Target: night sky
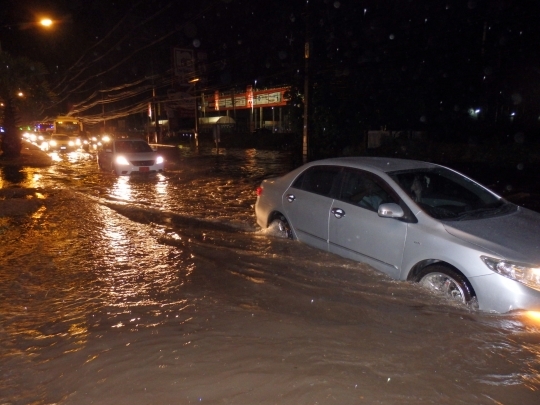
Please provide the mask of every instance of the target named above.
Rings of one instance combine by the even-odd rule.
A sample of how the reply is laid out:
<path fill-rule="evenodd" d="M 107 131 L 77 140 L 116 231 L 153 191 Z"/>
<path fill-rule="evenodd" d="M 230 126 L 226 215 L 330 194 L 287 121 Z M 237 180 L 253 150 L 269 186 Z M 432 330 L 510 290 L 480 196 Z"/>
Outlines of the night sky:
<path fill-rule="evenodd" d="M 120 95 L 119 86 L 141 82 L 125 88 L 118 102 L 124 106 L 137 103 L 147 86 L 155 86 L 163 95 L 171 85 L 171 51 L 173 47 L 190 49 L 208 56 L 204 68 L 204 86 L 209 92 L 242 89 L 256 80 L 260 88 L 285 84 L 293 87 L 300 101 L 304 83 L 304 43 L 310 41 L 309 75 L 313 115 L 319 117 L 313 130 L 333 134 L 378 128 L 429 130 L 441 137 L 463 134 L 468 137 L 473 127 L 480 138 L 488 133 L 521 130 L 533 137 L 538 136 L 540 112 L 540 43 L 539 14 L 536 1 L 485 0 L 455 1 L 423 0 L 312 0 L 308 3 L 297 0 L 256 1 L 250 0 L 205 0 L 161 1 L 3 0 L 0 15 L 3 25 L 0 38 L 3 50 L 45 63 L 50 73 L 49 80 L 61 100 L 55 108 L 65 109 L 92 101 L 88 97 L 98 90 L 118 89 L 108 94 L 113 98 Z M 16 24 L 29 21 L 45 13 L 58 21 L 55 29 L 47 32 L 35 27 L 23 29 Z"/>

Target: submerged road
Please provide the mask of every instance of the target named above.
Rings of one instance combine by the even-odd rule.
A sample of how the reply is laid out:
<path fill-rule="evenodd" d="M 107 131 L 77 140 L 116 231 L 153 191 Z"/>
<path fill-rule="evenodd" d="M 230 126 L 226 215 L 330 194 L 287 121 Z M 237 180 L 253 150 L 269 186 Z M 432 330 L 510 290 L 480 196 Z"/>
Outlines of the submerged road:
<path fill-rule="evenodd" d="M 414 284 L 394 281 L 367 267 L 258 230 L 253 216 L 254 190 L 263 178 L 288 171 L 295 164 L 287 153 L 250 150 L 199 151 L 179 150 L 165 173 L 148 179 L 119 178 L 98 171 L 93 155 L 79 154 L 58 156 L 54 166 L 38 169 L 22 168 L 16 183 L 28 191 L 2 197 L 20 209 L 0 218 L 0 403 L 19 404 L 272 404 L 537 404 L 540 393 L 540 320 L 526 314 L 491 315 L 443 302 Z M 4 179 L 3 191 L 14 187 Z"/>

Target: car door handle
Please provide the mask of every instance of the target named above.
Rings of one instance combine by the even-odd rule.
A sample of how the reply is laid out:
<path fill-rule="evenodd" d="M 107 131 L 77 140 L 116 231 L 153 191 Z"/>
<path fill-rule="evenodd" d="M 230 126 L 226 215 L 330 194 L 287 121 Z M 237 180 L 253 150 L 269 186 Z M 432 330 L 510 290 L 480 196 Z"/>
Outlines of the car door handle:
<path fill-rule="evenodd" d="M 286 196 L 288 197 L 287 198 L 288 202 L 292 203 L 296 198 L 294 195 L 290 194 Z"/>
<path fill-rule="evenodd" d="M 339 219 L 345 216 L 345 211 L 339 208 L 333 208 L 331 211 L 332 215 L 333 213 L 335 217 Z"/>

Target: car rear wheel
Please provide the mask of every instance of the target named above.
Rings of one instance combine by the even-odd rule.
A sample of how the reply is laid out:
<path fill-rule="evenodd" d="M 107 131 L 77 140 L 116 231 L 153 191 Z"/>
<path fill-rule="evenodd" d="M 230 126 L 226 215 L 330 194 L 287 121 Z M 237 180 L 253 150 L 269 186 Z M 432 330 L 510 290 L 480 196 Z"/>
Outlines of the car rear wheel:
<path fill-rule="evenodd" d="M 285 217 L 281 215 L 273 220 L 270 225 L 270 227 L 275 233 L 278 237 L 286 238 L 289 239 L 293 239 L 292 234 L 292 232 L 289 224 Z"/>
<path fill-rule="evenodd" d="M 468 282 L 464 277 L 448 267 L 439 265 L 433 265 L 427 267 L 420 272 L 416 279 L 421 285 L 434 292 L 443 295 L 450 300 L 467 304 L 471 303 L 474 297 L 474 292 Z"/>

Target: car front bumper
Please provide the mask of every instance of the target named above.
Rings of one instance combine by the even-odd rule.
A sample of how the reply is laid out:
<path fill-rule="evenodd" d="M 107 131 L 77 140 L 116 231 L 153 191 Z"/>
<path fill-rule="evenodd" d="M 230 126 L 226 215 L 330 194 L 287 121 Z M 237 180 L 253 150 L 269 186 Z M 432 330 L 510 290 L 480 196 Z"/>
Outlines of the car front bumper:
<path fill-rule="evenodd" d="M 153 174 L 164 171 L 164 164 L 156 164 L 149 166 L 125 165 L 116 165 L 115 169 L 118 175 L 140 175 Z"/>
<path fill-rule="evenodd" d="M 495 273 L 487 275 L 469 278 L 477 296 L 480 310 L 491 311 L 502 313 L 517 310 L 523 310 L 540 311 L 540 292 L 521 283 Z"/>

